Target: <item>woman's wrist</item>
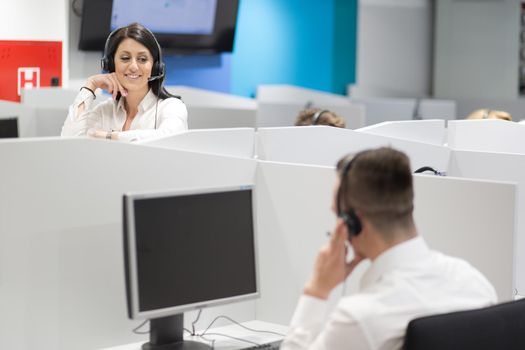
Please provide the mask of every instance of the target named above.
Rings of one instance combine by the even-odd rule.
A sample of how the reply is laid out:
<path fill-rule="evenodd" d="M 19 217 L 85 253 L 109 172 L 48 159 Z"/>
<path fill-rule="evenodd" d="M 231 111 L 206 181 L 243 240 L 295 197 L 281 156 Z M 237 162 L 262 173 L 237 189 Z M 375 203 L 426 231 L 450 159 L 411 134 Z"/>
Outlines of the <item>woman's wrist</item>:
<path fill-rule="evenodd" d="M 80 90 L 84 89 L 88 91 L 93 95 L 93 99 L 96 99 L 96 96 L 94 90 L 86 86 L 82 86 L 80 89 Z"/>
<path fill-rule="evenodd" d="M 118 132 L 112 131 L 108 131 L 106 135 L 106 139 L 109 140 L 117 140 L 119 139 L 118 134 Z"/>
<path fill-rule="evenodd" d="M 93 91 L 93 93 L 96 91 L 97 87 L 95 83 L 90 79 L 89 79 L 85 82 L 87 83 L 83 86 Z"/>

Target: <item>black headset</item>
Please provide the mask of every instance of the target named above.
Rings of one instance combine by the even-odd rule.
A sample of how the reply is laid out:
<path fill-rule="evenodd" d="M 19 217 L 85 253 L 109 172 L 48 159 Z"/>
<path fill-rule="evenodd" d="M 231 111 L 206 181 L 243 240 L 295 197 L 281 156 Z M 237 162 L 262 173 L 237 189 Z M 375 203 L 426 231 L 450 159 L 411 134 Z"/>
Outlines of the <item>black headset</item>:
<path fill-rule="evenodd" d="M 348 207 L 346 211 L 343 211 L 343 204 L 342 206 L 343 198 L 344 193 L 345 195 L 347 184 L 346 177 L 347 177 L 353 163 L 358 156 L 357 155 L 352 158 L 347 159 L 343 164 L 341 173 L 340 178 L 340 183 L 339 188 L 337 194 L 337 214 L 344 222 L 347 228 L 349 241 L 353 236 L 357 236 L 362 230 L 362 226 L 361 222 L 359 218 L 356 214 L 353 208 Z M 345 187 L 343 191 L 343 186 Z"/>
<path fill-rule="evenodd" d="M 158 60 L 155 60 L 152 67 L 152 76 L 148 77 L 148 82 L 159 79 L 163 78 L 165 74 L 165 64 L 162 60 L 162 51 L 161 47 L 159 43 L 152 32 L 148 28 L 143 27 L 144 30 L 149 33 L 155 42 L 158 50 Z M 111 32 L 108 36 L 106 40 L 104 50 L 104 54 L 101 60 L 101 68 L 105 71 L 110 73 L 115 71 L 114 58 L 108 55 L 109 45 L 112 38 L 116 32 L 126 27 L 119 27 Z"/>
<path fill-rule="evenodd" d="M 313 115 L 312 120 L 312 125 L 317 125 L 322 114 L 329 112 L 328 110 L 319 110 Z"/>
<path fill-rule="evenodd" d="M 428 166 L 424 166 L 414 171 L 414 173 L 423 173 L 427 171 L 434 173 L 434 175 L 442 176 L 446 176 L 446 173 L 437 170 L 432 167 Z"/>

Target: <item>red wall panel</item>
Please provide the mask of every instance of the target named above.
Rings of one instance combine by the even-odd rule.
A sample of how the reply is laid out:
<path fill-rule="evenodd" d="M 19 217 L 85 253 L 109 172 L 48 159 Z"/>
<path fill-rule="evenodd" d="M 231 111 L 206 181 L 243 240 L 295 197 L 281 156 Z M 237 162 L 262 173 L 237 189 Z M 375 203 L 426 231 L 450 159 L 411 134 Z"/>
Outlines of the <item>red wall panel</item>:
<path fill-rule="evenodd" d="M 20 102 L 20 87 L 33 88 L 49 86 L 62 86 L 62 42 L 58 41 L 6 41 L 0 40 L 0 99 Z"/>

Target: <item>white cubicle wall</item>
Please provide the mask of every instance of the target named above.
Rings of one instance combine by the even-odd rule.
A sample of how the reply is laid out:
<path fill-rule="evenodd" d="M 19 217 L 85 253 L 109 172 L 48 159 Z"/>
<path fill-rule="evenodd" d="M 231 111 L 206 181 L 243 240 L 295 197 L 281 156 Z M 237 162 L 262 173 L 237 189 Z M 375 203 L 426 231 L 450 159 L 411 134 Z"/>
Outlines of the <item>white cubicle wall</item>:
<path fill-rule="evenodd" d="M 304 109 L 304 104 L 289 102 L 259 102 L 257 111 L 256 124 L 257 128 L 266 127 L 277 127 L 294 126 L 300 111 Z M 356 129 L 365 126 L 365 111 L 363 106 L 356 104 L 349 104 L 342 104 L 332 105 L 330 104 L 316 105 L 316 107 L 334 112 L 345 120 L 347 129 Z"/>
<path fill-rule="evenodd" d="M 498 119 L 487 119 L 483 120 L 464 120 L 450 121 L 448 124 L 448 146 L 453 149 L 481 151 L 525 154 L 525 125 Z"/>
<path fill-rule="evenodd" d="M 322 126 L 310 126 L 308 127 L 269 128 L 260 128 L 257 132 L 257 152 L 259 159 L 264 160 L 282 162 L 334 166 L 342 156 L 369 148 L 374 148 L 384 146 L 390 146 L 406 152 L 410 157 L 412 169 L 416 169 L 427 165 L 441 171 L 446 170 L 449 162 L 450 151 L 447 147 L 400 139 L 363 133 L 358 131 Z"/>
<path fill-rule="evenodd" d="M 140 144 L 151 146 L 205 153 L 246 158 L 254 158 L 255 130 L 252 128 L 236 128 L 230 129 L 224 128 L 222 129 L 212 129 L 190 130 L 186 132 L 161 138 L 136 142 Z"/>
<path fill-rule="evenodd" d="M 444 145 L 446 139 L 447 131 L 445 120 L 405 120 L 401 121 L 394 121 L 384 122 L 364 127 L 356 130 L 363 133 L 384 136 L 437 145 Z"/>
<path fill-rule="evenodd" d="M 21 89 L 21 101 L 20 105 L 29 110 L 33 111 L 31 115 L 31 123 L 34 124 L 34 132 L 28 133 L 21 137 L 37 137 L 60 136 L 61 130 L 68 113 L 69 107 L 73 102 L 79 91 L 78 89 L 74 89 L 57 87 L 44 87 L 36 89 Z M 100 89 L 95 92 L 97 97 L 94 102 L 94 105 L 111 97 Z"/>
<path fill-rule="evenodd" d="M 326 232 L 333 229 L 336 220 L 331 209 L 335 171 L 332 167 L 268 162 L 260 161 L 256 177 L 258 225 L 260 250 L 261 298 L 257 303 L 257 319 L 288 325 L 304 285 L 311 273 L 318 250 L 327 240 Z M 516 184 L 419 175 L 415 175 L 415 219 L 420 233 L 432 248 L 467 260 L 485 274 L 496 288 L 500 300 L 511 300 L 513 289 L 513 260 L 515 201 Z M 346 283 L 346 293 L 354 291 L 368 262 L 363 262 Z M 330 302 L 332 306 L 341 295 L 343 289 L 339 288 L 331 294 Z M 499 204 L 496 208 L 484 199 L 489 196 Z"/>
<path fill-rule="evenodd" d="M 0 101 L 0 117 L 16 117 L 18 120 L 18 129 L 19 137 L 33 137 L 37 135 L 37 124 L 35 116 L 35 112 L 34 108 L 28 107 L 15 102 L 4 101 Z"/>
<path fill-rule="evenodd" d="M 334 112 L 344 118 L 349 129 L 356 129 L 365 126 L 366 113 L 364 107 L 359 104 L 351 103 L 345 96 L 289 85 L 259 85 L 257 88 L 257 100 L 259 105 L 257 117 L 257 127 L 270 127 L 293 126 L 300 111 L 308 105 L 314 108 L 326 109 Z"/>
<path fill-rule="evenodd" d="M 442 119 L 447 120 L 456 119 L 456 106 L 455 101 L 451 100 L 424 99 L 390 98 L 376 98 L 370 97 L 368 98 L 350 98 L 350 101 L 364 105 L 366 110 L 366 125 L 371 125 L 386 121 L 408 120 L 417 119 Z"/>
<path fill-rule="evenodd" d="M 38 108 L 54 108 L 67 109 L 73 102 L 79 91 L 78 89 L 73 89 L 57 87 L 43 87 L 36 89 L 21 89 L 21 103 L 27 106 Z M 97 90 L 97 96 L 101 97 L 101 90 Z"/>
<path fill-rule="evenodd" d="M 304 106 L 306 103 L 310 104 L 314 107 L 326 105 L 344 105 L 348 103 L 348 100 L 346 96 L 295 86 L 289 85 L 278 85 L 261 85 L 257 86 L 256 96 L 258 102 L 271 103 L 298 103 Z"/>
<path fill-rule="evenodd" d="M 243 127 L 249 127 L 254 128 L 256 125 L 257 102 L 253 99 L 222 93 L 195 88 L 184 86 L 168 86 L 167 89 L 170 93 L 181 96 L 188 109 L 188 125 L 190 129 L 228 128 Z"/>
<path fill-rule="evenodd" d="M 188 125 L 189 129 L 231 128 L 242 127 L 254 128 L 256 125 L 256 108 L 245 109 L 247 108 L 226 107 L 196 106 L 187 105 L 188 115 Z"/>
<path fill-rule="evenodd" d="M 127 319 L 124 277 L 122 234 L 122 194 L 129 191 L 139 191 L 253 184 L 256 166 L 256 160 L 227 157 L 99 140 L 50 138 L 46 139 L 24 139 L 0 141 L 0 157 L 2 164 L 0 175 L 0 314 L 0 349 L 93 349 L 140 341 L 146 337 L 132 334 L 132 330 L 141 322 Z M 241 303 L 204 310 L 200 325 L 209 323 L 215 316 L 225 313 L 239 321 L 255 319 L 255 301 Z M 188 326 L 195 316 L 194 312 L 187 314 L 185 321 Z"/>
<path fill-rule="evenodd" d="M 166 89 L 171 93 L 180 96 L 185 103 L 190 106 L 206 106 L 213 107 L 232 108 L 253 109 L 257 107 L 257 102 L 252 98 L 243 97 L 225 93 L 185 86 L 166 86 Z"/>
<path fill-rule="evenodd" d="M 515 275 L 517 292 L 521 295 L 525 295 L 525 207 L 525 154 L 491 153 L 487 152 L 460 150 L 454 150 L 451 154 L 450 164 L 448 168 L 448 174 L 452 176 L 456 176 L 498 181 L 512 181 L 518 184 L 516 203 L 517 210 L 516 223 L 515 262 Z M 490 196 L 481 199 L 491 206 L 493 210 L 498 210 L 502 203 Z M 479 212 L 479 217 L 487 215 L 493 218 L 495 214 L 490 212 L 486 213 Z M 496 227 L 493 233 L 496 238 L 500 236 L 500 230 Z"/>

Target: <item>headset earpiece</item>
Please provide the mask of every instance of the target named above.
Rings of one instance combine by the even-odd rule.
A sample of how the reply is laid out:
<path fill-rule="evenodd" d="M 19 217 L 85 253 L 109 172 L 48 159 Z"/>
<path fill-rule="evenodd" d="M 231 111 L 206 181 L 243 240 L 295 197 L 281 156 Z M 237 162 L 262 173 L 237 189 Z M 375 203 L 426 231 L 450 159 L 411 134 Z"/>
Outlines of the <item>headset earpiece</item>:
<path fill-rule="evenodd" d="M 322 114 L 329 112 L 328 110 L 319 110 L 313 115 L 312 120 L 312 125 L 317 125 Z"/>
<path fill-rule="evenodd" d="M 353 236 L 357 236 L 362 230 L 362 226 L 361 222 L 359 218 L 356 214 L 353 208 L 349 207 L 344 211 L 342 203 L 343 201 L 343 195 L 345 191 L 342 190 L 344 185 L 346 191 L 346 176 L 347 177 L 353 162 L 355 161 L 356 157 L 348 160 L 343 164 L 340 179 L 340 183 L 339 188 L 337 194 L 337 210 L 338 216 L 342 219 L 345 224 L 347 228 L 349 241 Z"/>
<path fill-rule="evenodd" d="M 362 230 L 361 222 L 360 220 L 355 213 L 353 209 L 349 209 L 348 211 L 341 214 L 340 217 L 344 222 L 347 228 L 349 239 L 354 236 L 357 236 Z"/>
<path fill-rule="evenodd" d="M 122 28 L 118 28 L 114 30 L 108 35 L 108 36 L 105 43 L 103 56 L 101 59 L 101 67 L 103 71 L 108 72 L 113 72 L 114 70 L 114 64 L 113 59 L 108 56 L 109 42 L 110 44 L 111 39 L 117 31 L 121 29 Z"/>

